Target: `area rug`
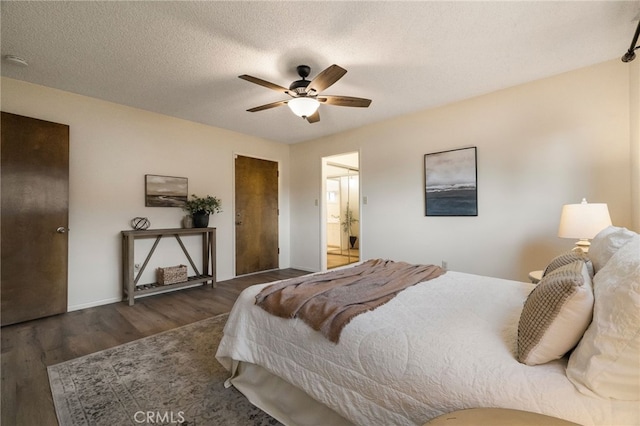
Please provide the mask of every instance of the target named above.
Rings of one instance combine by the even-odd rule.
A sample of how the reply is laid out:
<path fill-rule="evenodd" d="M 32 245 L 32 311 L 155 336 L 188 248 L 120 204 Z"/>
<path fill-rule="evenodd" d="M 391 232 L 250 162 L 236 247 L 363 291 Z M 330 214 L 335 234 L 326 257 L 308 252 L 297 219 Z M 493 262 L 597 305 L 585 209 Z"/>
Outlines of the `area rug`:
<path fill-rule="evenodd" d="M 225 388 L 223 384 L 230 374 L 214 358 L 228 314 L 224 314 L 212 318 L 82 357 L 48 367 L 49 380 L 58 419 L 61 426 L 76 425 L 139 425 L 143 424 L 197 426 L 236 425 L 240 426 L 279 425 L 277 421 L 248 402 L 244 396 L 234 388 Z"/>

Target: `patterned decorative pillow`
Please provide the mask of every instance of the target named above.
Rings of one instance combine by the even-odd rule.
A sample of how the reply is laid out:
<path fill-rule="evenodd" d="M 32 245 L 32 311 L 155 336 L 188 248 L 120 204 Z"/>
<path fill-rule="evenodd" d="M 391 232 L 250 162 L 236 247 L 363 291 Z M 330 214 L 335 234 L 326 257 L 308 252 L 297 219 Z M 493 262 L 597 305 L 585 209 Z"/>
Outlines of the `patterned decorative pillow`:
<path fill-rule="evenodd" d="M 518 361 L 528 365 L 542 364 L 562 357 L 577 344 L 592 320 L 594 299 L 592 284 L 586 263 L 582 260 L 577 260 L 569 264 L 557 268 L 545 276 L 532 291 L 525 302 L 518 326 Z"/>
<path fill-rule="evenodd" d="M 568 251 L 557 256 L 548 264 L 543 273 L 543 277 L 558 268 L 567 265 L 576 261 L 580 260 L 584 261 L 587 265 L 588 270 L 590 274 L 591 278 L 593 278 L 593 266 L 589 258 L 586 253 L 579 248 L 578 248 Z"/>
<path fill-rule="evenodd" d="M 567 368 L 567 376 L 581 392 L 590 395 L 594 393 L 601 397 L 636 401 L 640 400 L 640 234 L 635 237 L 616 252 L 601 270 L 594 277 L 595 296 L 594 315 L 593 320 L 577 347 L 570 356 Z"/>

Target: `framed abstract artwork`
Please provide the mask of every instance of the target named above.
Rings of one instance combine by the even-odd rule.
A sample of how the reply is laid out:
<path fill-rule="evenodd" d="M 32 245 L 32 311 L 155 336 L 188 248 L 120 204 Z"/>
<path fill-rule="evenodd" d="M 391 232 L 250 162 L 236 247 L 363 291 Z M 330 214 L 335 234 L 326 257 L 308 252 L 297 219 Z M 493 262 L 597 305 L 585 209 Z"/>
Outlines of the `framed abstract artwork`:
<path fill-rule="evenodd" d="M 425 187 L 425 216 L 478 216 L 477 197 L 477 147 L 470 147 L 427 154 L 424 157 Z"/>
<path fill-rule="evenodd" d="M 188 178 L 154 175 L 145 175 L 145 207 L 182 207 L 186 204 L 188 193 Z"/>

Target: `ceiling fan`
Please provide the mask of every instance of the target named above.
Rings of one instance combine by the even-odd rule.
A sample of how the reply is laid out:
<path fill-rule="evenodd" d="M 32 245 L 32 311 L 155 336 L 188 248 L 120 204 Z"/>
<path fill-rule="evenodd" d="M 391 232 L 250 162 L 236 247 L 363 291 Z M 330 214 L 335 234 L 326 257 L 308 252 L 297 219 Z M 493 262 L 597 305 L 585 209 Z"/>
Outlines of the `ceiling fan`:
<path fill-rule="evenodd" d="M 257 112 L 287 104 L 293 113 L 305 119 L 310 123 L 314 123 L 320 120 L 318 108 L 321 103 L 329 105 L 351 107 L 368 107 L 372 100 L 361 98 L 344 96 L 320 95 L 320 92 L 331 86 L 346 74 L 346 70 L 335 64 L 325 69 L 312 80 L 306 80 L 310 73 L 310 67 L 306 65 L 297 65 L 297 71 L 301 79 L 295 81 L 287 88 L 269 82 L 249 75 L 240 75 L 239 78 L 288 95 L 292 98 L 267 104 L 249 109 L 248 112 Z"/>

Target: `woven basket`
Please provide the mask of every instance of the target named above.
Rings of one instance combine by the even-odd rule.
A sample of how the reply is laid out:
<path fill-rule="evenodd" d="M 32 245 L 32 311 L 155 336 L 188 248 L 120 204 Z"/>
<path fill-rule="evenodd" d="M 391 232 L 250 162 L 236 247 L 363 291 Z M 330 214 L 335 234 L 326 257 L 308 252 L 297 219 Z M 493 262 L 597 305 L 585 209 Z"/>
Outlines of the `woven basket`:
<path fill-rule="evenodd" d="M 157 270 L 157 278 L 158 284 L 162 285 L 166 285 L 171 284 L 187 281 L 187 265 L 179 265 L 178 266 L 159 268 Z"/>

